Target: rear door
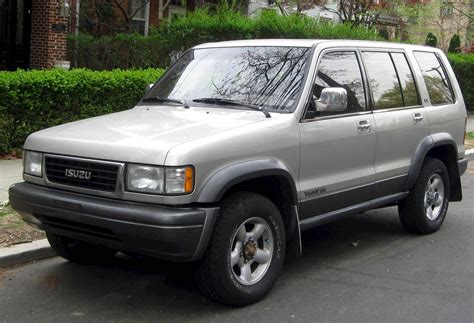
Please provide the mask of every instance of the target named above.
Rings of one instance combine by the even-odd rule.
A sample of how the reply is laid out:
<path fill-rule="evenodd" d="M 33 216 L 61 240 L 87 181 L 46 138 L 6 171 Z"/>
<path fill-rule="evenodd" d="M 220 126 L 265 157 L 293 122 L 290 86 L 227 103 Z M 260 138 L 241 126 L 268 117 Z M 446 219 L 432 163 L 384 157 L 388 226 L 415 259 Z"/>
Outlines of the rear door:
<path fill-rule="evenodd" d="M 370 200 L 373 192 L 374 176 L 375 133 L 373 116 L 368 106 L 366 92 L 366 83 L 362 72 L 360 55 L 356 49 L 331 49 L 324 52 L 320 55 L 317 71 L 313 81 L 312 95 L 303 119 L 300 123 L 301 145 L 301 158 L 299 182 L 301 191 L 300 196 L 301 205 L 300 212 L 300 219 L 312 217 L 347 207 Z M 347 108 L 343 111 L 316 111 L 314 101 L 319 98 L 323 88 L 346 88 L 348 101 Z"/>
<path fill-rule="evenodd" d="M 425 110 L 421 104 L 413 71 L 403 51 L 393 51 L 368 49 L 362 51 L 362 57 L 366 69 L 377 131 L 376 136 L 375 163 L 375 185 L 374 198 L 380 197 L 399 192 L 403 190 L 403 186 L 407 178 L 415 151 L 418 145 L 428 134 L 428 119 Z"/>

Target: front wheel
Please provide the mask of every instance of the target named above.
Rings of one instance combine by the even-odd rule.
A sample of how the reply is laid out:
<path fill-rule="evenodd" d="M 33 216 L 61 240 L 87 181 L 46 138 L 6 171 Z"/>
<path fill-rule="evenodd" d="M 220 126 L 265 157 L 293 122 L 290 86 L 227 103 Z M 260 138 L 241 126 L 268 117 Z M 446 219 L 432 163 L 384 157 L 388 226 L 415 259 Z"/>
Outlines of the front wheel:
<path fill-rule="evenodd" d="M 285 229 L 280 213 L 272 202 L 259 194 L 242 192 L 232 195 L 221 204 L 221 213 L 217 220 L 207 252 L 197 268 L 196 273 L 196 278 L 198 285 L 204 294 L 215 301 L 229 305 L 240 306 L 251 304 L 260 300 L 269 292 L 275 283 L 284 261 L 285 249 Z"/>
<path fill-rule="evenodd" d="M 424 234 L 432 233 L 438 230 L 441 226 L 446 216 L 449 203 L 450 189 L 450 185 L 448 173 L 445 164 L 438 159 L 428 157 L 423 165 L 418 178 L 414 186 L 406 199 L 399 204 L 399 216 L 403 227 L 409 232 Z"/>

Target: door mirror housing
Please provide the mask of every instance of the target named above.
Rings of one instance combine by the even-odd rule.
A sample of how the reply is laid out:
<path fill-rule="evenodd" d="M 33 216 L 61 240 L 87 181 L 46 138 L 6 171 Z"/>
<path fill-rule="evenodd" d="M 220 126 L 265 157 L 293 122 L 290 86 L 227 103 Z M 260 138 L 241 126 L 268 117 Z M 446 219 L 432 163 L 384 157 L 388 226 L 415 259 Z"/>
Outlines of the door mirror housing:
<path fill-rule="evenodd" d="M 348 105 L 347 92 L 346 88 L 338 87 L 332 87 L 330 88 L 324 88 L 321 92 L 320 98 L 315 101 L 316 111 L 321 112 L 342 112 L 346 110 Z"/>
<path fill-rule="evenodd" d="M 149 92 L 154 85 L 152 82 L 150 85 L 149 83 L 146 87 L 145 94 Z"/>

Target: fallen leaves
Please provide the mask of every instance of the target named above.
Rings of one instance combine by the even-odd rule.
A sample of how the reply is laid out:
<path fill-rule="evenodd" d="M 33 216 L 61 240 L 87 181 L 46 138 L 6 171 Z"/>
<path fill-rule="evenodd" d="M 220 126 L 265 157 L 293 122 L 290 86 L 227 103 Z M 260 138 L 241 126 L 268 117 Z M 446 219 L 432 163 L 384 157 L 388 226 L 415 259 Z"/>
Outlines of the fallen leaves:
<path fill-rule="evenodd" d="M 35 229 L 26 224 L 21 218 L 18 214 L 9 207 L 1 208 L 0 219 L 0 248 L 4 247 L 8 247 L 17 244 L 26 243 L 45 238 L 44 232 Z"/>

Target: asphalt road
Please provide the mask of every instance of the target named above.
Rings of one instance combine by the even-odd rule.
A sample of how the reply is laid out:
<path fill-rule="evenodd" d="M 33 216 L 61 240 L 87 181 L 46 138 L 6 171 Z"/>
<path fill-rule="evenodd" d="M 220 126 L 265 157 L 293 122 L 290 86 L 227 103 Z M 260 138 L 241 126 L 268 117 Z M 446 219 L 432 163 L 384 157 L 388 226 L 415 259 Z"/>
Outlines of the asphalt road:
<path fill-rule="evenodd" d="M 304 255 L 300 258 L 288 259 L 280 278 L 270 295 L 260 303 L 244 308 L 230 308 L 213 303 L 201 296 L 192 280 L 189 268 L 145 259 L 119 258 L 109 266 L 78 266 L 57 258 L 0 271 L 0 321 L 12 322 L 117 321 L 139 322 L 144 321 L 260 322 L 302 321 L 375 322 L 387 321 L 474 322 L 474 223 L 473 218 L 474 198 L 474 163 L 471 161 L 467 175 L 463 175 L 464 202 L 450 204 L 447 219 L 439 232 L 428 236 L 418 236 L 405 233 L 399 224 L 395 208 L 386 208 L 369 212 L 315 229 L 304 236 Z"/>

